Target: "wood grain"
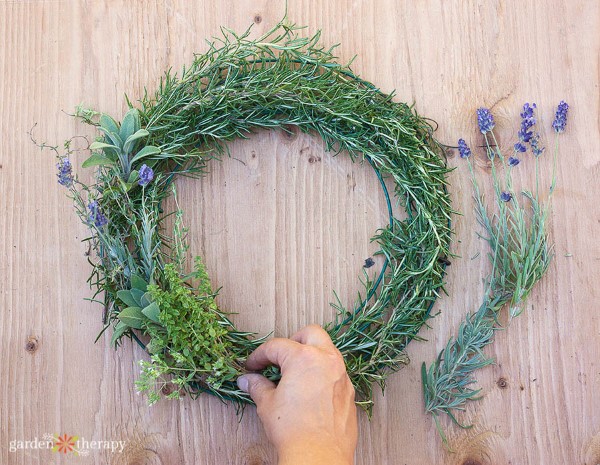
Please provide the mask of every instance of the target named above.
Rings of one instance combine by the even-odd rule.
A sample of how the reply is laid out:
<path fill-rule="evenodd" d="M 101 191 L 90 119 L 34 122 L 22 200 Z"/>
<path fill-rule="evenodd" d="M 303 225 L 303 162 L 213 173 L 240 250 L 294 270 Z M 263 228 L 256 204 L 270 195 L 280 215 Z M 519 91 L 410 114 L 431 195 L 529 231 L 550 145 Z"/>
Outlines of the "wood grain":
<path fill-rule="evenodd" d="M 448 273 L 448 295 L 436 304 L 441 313 L 422 335 L 430 341 L 410 344 L 411 365 L 389 379 L 385 397 L 378 395 L 372 422 L 361 415 L 357 464 L 600 464 L 600 292 L 596 283 L 600 266 L 599 105 L 600 4 L 596 0 L 448 1 L 289 0 L 289 18 L 314 30 L 322 27 L 325 44 L 342 43 L 337 52 L 343 61 L 357 54 L 354 70 L 386 91 L 397 89 L 398 99 L 416 103 L 417 110 L 439 122 L 438 139 L 452 145 L 460 135 L 479 145 L 472 114 L 479 105 L 491 107 L 497 116 L 501 144 L 510 147 L 518 128 L 518 110 L 524 101 L 537 101 L 547 128 L 555 103 L 564 98 L 573 106 L 558 163 L 559 179 L 550 226 L 556 253 L 550 272 L 533 294 L 524 315 L 499 334 L 491 350 L 499 362 L 478 375 L 485 398 L 467 410 L 463 419 L 476 425 L 472 430 L 459 430 L 445 423 L 455 454 L 445 452 L 430 418 L 423 414 L 419 375 L 420 362 L 432 360 L 468 310 L 478 305 L 486 262 L 476 255 L 484 247 L 475 234 L 469 183 L 465 168 L 453 157 L 449 162 L 458 168 L 450 177 L 454 206 L 465 214 L 455 219 L 455 259 Z M 44 433 L 69 433 L 91 440 L 127 440 L 123 454 L 99 451 L 78 459 L 80 463 L 145 464 L 274 464 L 275 457 L 252 408 L 239 421 L 233 409 L 212 398 L 162 403 L 149 409 L 132 387 L 141 351 L 130 344 L 117 353 L 109 348 L 106 336 L 92 344 L 100 326 L 101 308 L 82 300 L 90 294 L 84 281 L 88 268 L 81 240 L 86 234 L 55 181 L 53 157 L 34 148 L 27 133 L 36 122 L 35 138 L 49 143 L 91 132 L 63 113 L 81 102 L 118 116 L 125 110 L 123 94 L 138 98 L 146 85 L 151 90 L 167 67 L 179 68 L 206 47 L 204 39 L 218 34 L 221 24 L 241 31 L 254 21 L 256 34 L 267 29 L 283 16 L 282 1 L 23 1 L 0 1 L 0 351 L 0 464 L 57 464 L 76 460 L 44 450 L 10 451 L 10 441 L 40 439 Z M 223 306 L 238 313 L 239 327 L 285 335 L 308 323 L 329 321 L 334 288 L 347 303 L 360 288 L 358 278 L 364 260 L 374 252 L 367 240 L 386 219 L 378 184 L 369 168 L 325 153 L 318 138 L 272 131 L 232 144 L 232 157 L 214 165 L 205 181 L 178 183 L 194 252 L 204 254 Z M 533 180 L 530 161 L 519 166 L 518 181 L 526 185 Z M 485 175 L 485 165 L 478 163 L 478 174 Z"/>

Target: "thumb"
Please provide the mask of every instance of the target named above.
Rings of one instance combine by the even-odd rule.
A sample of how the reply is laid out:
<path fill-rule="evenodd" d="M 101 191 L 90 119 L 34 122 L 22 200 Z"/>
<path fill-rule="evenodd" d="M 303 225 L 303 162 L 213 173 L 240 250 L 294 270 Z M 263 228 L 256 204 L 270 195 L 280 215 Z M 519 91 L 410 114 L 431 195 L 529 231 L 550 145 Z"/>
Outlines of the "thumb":
<path fill-rule="evenodd" d="M 251 373 L 240 376 L 237 380 L 238 387 L 243 391 L 248 393 L 256 404 L 259 405 L 266 399 L 267 395 L 275 389 L 276 385 L 265 377 L 259 374 Z"/>

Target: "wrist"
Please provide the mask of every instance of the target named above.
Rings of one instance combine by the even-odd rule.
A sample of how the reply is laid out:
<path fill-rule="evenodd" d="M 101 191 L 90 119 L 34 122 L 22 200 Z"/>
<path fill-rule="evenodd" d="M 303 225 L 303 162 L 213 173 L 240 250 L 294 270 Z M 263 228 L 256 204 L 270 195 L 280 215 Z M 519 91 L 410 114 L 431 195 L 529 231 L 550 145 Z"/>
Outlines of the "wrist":
<path fill-rule="evenodd" d="M 346 450 L 338 445 L 333 441 L 327 441 L 322 438 L 296 438 L 277 447 L 278 459 L 278 465 L 354 465 L 354 456 L 353 452 Z"/>

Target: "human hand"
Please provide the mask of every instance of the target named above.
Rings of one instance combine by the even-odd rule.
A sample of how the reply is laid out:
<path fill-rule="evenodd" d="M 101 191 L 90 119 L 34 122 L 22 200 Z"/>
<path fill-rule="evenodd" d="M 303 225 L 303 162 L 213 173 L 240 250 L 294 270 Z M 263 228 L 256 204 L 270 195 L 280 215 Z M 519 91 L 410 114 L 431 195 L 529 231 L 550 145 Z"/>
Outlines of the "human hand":
<path fill-rule="evenodd" d="M 357 428 L 356 407 L 354 402 L 355 392 L 346 371 L 342 355 L 333 344 L 327 332 L 317 325 L 309 325 L 293 335 L 290 339 L 274 338 L 261 345 L 248 358 L 246 365 L 248 370 L 259 371 L 270 365 L 280 366 L 282 377 L 277 385 L 260 374 L 252 373 L 241 376 L 238 380 L 239 388 L 250 394 L 257 406 L 257 411 L 269 438 L 278 451 L 280 465 L 349 465 L 354 463 L 354 453 L 357 441 Z"/>

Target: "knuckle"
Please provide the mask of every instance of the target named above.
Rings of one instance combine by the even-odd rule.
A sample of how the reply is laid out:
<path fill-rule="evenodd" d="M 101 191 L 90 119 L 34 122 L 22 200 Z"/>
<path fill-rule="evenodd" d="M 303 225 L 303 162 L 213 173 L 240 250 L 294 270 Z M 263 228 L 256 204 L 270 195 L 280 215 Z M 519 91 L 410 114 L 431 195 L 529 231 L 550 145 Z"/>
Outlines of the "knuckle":
<path fill-rule="evenodd" d="M 343 355 L 340 350 L 336 347 L 334 346 L 333 350 L 334 354 L 338 357 L 339 360 L 343 361 L 344 359 Z"/>
<path fill-rule="evenodd" d="M 315 361 L 318 357 L 318 352 L 316 351 L 314 347 L 310 346 L 302 345 L 304 346 L 299 347 L 298 356 L 303 362 L 311 362 Z"/>
<path fill-rule="evenodd" d="M 346 373 L 346 368 L 344 360 L 340 352 L 336 350 L 337 351 L 331 351 L 326 353 L 326 360 L 329 368 L 333 373 L 339 374 Z"/>
<path fill-rule="evenodd" d="M 308 330 L 312 332 L 324 332 L 323 328 L 319 325 L 312 323 L 314 324 L 311 324 L 306 327 L 307 329 Z"/>
<path fill-rule="evenodd" d="M 266 351 L 271 350 L 279 344 L 280 344 L 280 342 L 279 338 L 274 338 L 268 340 L 262 344 L 259 348 L 261 348 L 261 347 Z"/>
<path fill-rule="evenodd" d="M 338 349 L 334 347 L 331 351 L 331 357 L 335 364 L 341 366 L 345 368 L 345 362 L 344 358 L 342 354 Z"/>

